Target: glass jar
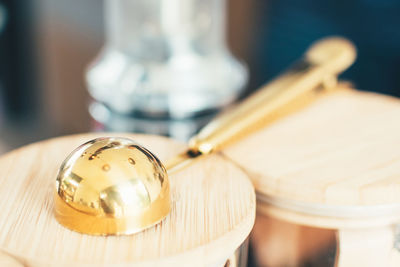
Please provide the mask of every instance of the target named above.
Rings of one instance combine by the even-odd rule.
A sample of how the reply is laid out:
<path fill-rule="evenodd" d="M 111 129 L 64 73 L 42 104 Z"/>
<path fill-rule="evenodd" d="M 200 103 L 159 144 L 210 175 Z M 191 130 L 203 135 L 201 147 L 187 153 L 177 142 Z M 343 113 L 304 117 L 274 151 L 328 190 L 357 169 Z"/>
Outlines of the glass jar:
<path fill-rule="evenodd" d="M 105 0 L 106 43 L 99 56 L 88 69 L 86 77 L 90 93 L 97 103 L 112 112 L 128 117 L 143 119 L 185 120 L 205 114 L 212 113 L 233 102 L 237 97 L 247 80 L 247 71 L 244 65 L 232 56 L 226 44 L 225 13 L 225 0 Z M 98 112 L 99 108 L 91 108 L 91 113 L 97 121 L 111 128 L 103 114 Z M 137 126 L 138 131 L 147 131 L 143 127 Z M 128 118 L 125 123 L 135 123 Z"/>
<path fill-rule="evenodd" d="M 255 266 L 288 266 L 292 267 L 305 266 L 347 267 L 352 266 L 374 267 L 379 266 L 400 266 L 399 234 L 396 225 L 400 223 L 400 204 L 399 183 L 400 149 L 398 119 L 400 115 L 400 100 L 386 96 L 362 92 L 341 86 L 339 82 L 337 90 L 320 97 L 306 107 L 273 123 L 265 128 L 224 150 L 225 155 L 247 172 L 252 180 L 257 194 L 257 217 L 251 241 Z"/>

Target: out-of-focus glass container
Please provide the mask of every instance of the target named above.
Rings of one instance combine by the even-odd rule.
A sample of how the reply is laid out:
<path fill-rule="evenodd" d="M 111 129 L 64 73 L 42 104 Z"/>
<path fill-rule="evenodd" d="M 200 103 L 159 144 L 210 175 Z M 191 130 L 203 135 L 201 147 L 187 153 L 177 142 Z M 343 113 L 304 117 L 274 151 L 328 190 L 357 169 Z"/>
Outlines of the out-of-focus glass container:
<path fill-rule="evenodd" d="M 106 43 L 101 53 L 88 70 L 86 76 L 90 93 L 97 103 L 94 105 L 102 105 L 111 112 L 133 118 L 148 119 L 186 119 L 215 111 L 227 105 L 236 99 L 247 79 L 247 71 L 243 64 L 233 57 L 226 44 L 225 15 L 225 0 L 105 0 Z M 103 116 L 106 112 L 97 106 L 90 108 L 93 117 L 104 124 L 111 125 Z M 139 124 L 134 130 L 146 131 Z M 130 124 L 133 120 L 128 120 L 124 123 Z"/>

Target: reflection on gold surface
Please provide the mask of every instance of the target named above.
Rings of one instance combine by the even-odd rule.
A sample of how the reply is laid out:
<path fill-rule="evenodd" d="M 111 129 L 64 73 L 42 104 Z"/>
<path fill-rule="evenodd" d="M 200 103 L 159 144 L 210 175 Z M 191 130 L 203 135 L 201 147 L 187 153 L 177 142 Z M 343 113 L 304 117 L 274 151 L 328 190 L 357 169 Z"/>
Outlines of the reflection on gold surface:
<path fill-rule="evenodd" d="M 150 152 L 130 139 L 124 138 L 98 138 L 83 144 L 71 153 L 69 157 L 65 160 L 60 168 L 56 183 L 56 200 L 55 211 L 57 220 L 63 225 L 73 230 L 84 233 L 102 235 L 135 233 L 157 223 L 165 217 L 170 211 L 170 202 L 168 177 L 165 169 L 159 160 Z"/>

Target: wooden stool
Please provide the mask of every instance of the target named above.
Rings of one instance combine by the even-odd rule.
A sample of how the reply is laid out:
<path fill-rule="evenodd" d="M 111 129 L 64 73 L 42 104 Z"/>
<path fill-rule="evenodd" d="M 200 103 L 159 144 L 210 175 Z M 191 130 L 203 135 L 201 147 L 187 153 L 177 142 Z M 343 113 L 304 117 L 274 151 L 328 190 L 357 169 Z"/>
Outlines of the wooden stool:
<path fill-rule="evenodd" d="M 332 229 L 337 232 L 338 252 L 335 266 L 345 267 L 350 266 L 400 266 L 399 255 L 395 242 L 394 225 L 400 222 L 400 100 L 372 93 L 364 93 L 347 89 L 343 89 L 321 98 L 305 109 L 280 120 L 225 150 L 224 154 L 247 172 L 251 177 L 256 189 L 258 201 L 258 216 L 285 221 L 294 226 L 302 225 L 322 229 Z M 259 252 L 258 258 L 269 258 L 268 251 Z M 260 231 L 256 223 L 255 233 L 262 235 L 268 231 Z M 289 261 L 282 264 L 273 266 L 292 266 Z M 321 238 L 321 233 L 316 233 L 313 238 Z M 284 250 L 288 248 L 287 244 L 279 248 Z M 266 266 L 269 264 L 265 261 L 259 266 Z M 327 242 L 333 238 L 327 234 Z M 259 236 L 253 239 L 263 239 Z M 263 240 L 269 240 L 266 235 Z"/>
<path fill-rule="evenodd" d="M 53 266 L 225 266 L 246 266 L 246 241 L 254 222 L 255 214 L 255 197 L 254 190 L 246 174 L 232 163 L 218 155 L 213 155 L 200 160 L 170 177 L 173 206 L 171 214 L 161 223 L 140 233 L 127 236 L 115 236 L 103 237 L 80 234 L 69 230 L 58 224 L 53 215 L 53 198 L 56 174 L 61 163 L 73 149 L 84 142 L 99 136 L 110 136 L 109 134 L 86 134 L 53 139 L 24 147 L 9 153 L 0 158 L 0 250 L 0 263 L 9 266 L 32 266 L 36 267 Z M 112 135 L 111 136 L 125 136 L 134 139 L 156 154 L 163 161 L 184 149 L 183 145 L 162 137 L 139 135 Z"/>

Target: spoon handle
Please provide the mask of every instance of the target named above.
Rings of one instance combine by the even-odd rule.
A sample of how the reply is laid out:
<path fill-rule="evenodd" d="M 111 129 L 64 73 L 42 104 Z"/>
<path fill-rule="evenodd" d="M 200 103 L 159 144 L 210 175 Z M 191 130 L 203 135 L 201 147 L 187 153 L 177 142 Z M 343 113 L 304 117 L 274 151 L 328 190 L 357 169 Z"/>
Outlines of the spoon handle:
<path fill-rule="evenodd" d="M 356 57 L 356 51 L 354 46 L 350 41 L 340 38 L 334 37 L 321 40 L 312 45 L 307 51 L 302 59 L 291 68 L 271 82 L 266 84 L 255 93 L 237 105 L 227 110 L 206 126 L 195 136 L 189 142 L 189 147 L 191 152 L 195 154 L 206 154 L 220 150 L 230 143 L 234 142 L 251 132 L 266 126 L 268 122 L 294 111 L 315 99 L 322 92 L 327 90 L 321 88 L 321 85 L 327 85 L 328 82 L 335 82 L 337 75 L 349 67 L 354 61 Z M 322 86 L 323 87 L 335 87 L 333 86 Z"/>

